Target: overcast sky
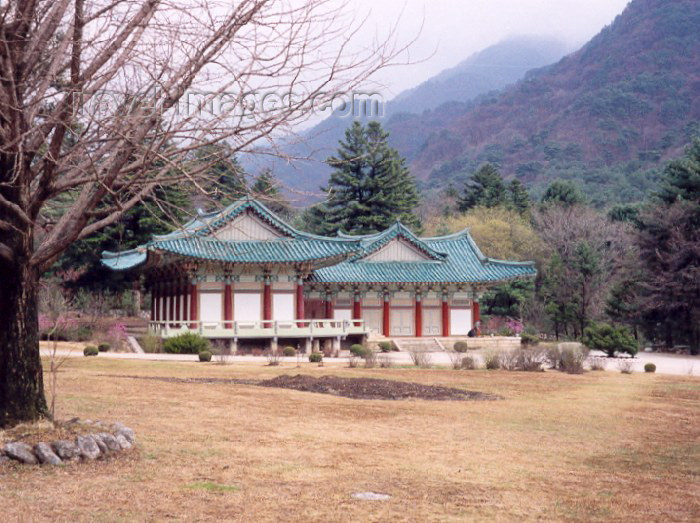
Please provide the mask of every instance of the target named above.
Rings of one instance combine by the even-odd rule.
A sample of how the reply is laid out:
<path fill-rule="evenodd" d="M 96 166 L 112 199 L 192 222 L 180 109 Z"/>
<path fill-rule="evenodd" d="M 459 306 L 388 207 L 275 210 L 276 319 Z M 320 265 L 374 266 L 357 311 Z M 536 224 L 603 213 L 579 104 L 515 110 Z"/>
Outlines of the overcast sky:
<path fill-rule="evenodd" d="M 445 69 L 455 65 L 473 53 L 512 35 L 539 35 L 556 37 L 573 47 L 582 45 L 622 12 L 629 0 L 351 0 L 350 5 L 359 17 L 371 11 L 371 17 L 363 30 L 369 39 L 376 32 L 383 35 L 388 22 L 395 21 L 403 10 L 399 34 L 407 38 L 417 33 L 423 20 L 425 25 L 419 39 L 411 49 L 412 59 L 427 59 L 421 63 L 382 72 L 377 78 L 385 87 L 385 97 L 390 98 L 407 88 L 412 87 Z"/>

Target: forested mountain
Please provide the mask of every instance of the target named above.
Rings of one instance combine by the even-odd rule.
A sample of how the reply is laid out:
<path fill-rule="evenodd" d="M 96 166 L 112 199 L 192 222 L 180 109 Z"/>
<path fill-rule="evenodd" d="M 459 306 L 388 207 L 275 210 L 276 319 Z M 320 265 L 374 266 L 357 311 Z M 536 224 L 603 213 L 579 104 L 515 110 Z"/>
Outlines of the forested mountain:
<path fill-rule="evenodd" d="M 505 56 L 510 52 L 514 63 L 529 63 L 538 52 L 542 57 L 553 44 L 545 40 L 530 47 L 533 54 L 516 52 L 511 41 L 487 50 L 396 99 L 399 109 L 424 109 L 426 94 L 434 91 L 437 98 L 461 92 L 465 96 L 421 112 L 395 112 L 390 101 L 385 128 L 390 132 L 390 142 L 408 162 L 421 187 L 433 189 L 452 183 L 460 185 L 484 162 L 492 162 L 508 179 L 517 178 L 536 196 L 555 178 L 576 180 L 594 204 L 640 201 L 656 183 L 658 171 L 666 160 L 678 156 L 700 129 L 700 3 L 696 0 L 633 0 L 621 15 L 580 50 L 547 67 L 529 72 L 521 81 L 499 92 L 492 91 L 468 102 L 474 71 L 468 68 L 492 59 L 494 76 L 508 83 Z M 287 185 L 313 191 L 327 179 L 330 169 L 322 163 L 350 122 L 346 119 L 329 119 L 307 133 L 308 143 L 293 150 L 299 156 L 311 155 L 318 161 L 297 163 L 295 168 L 276 166 L 276 171 Z M 463 79 L 468 85 L 459 86 Z"/>
<path fill-rule="evenodd" d="M 550 67 L 529 74 L 527 78 L 500 94 L 486 97 L 474 106 L 453 103 L 448 110 L 443 107 L 428 118 L 417 116 L 395 120 L 388 127 L 400 151 L 408 144 L 404 137 L 416 134 L 416 127 L 429 128 L 430 135 L 416 150 L 404 151 L 411 160 L 414 174 L 432 185 L 465 177 L 484 161 L 495 163 L 509 177 L 517 177 L 529 187 L 540 187 L 557 177 L 577 180 L 595 200 L 631 201 L 641 199 L 653 182 L 653 175 L 643 173 L 680 154 L 700 128 L 700 3 L 696 0 L 633 0 L 619 17 L 580 50 Z"/>
<path fill-rule="evenodd" d="M 449 102 L 467 103 L 484 94 L 502 89 L 522 79 L 528 71 L 556 62 L 566 53 L 566 45 L 551 38 L 530 36 L 508 38 L 471 56 L 454 67 L 446 70 L 416 87 L 400 94 L 394 99 L 386 102 L 382 123 L 391 131 L 393 121 L 400 127 L 406 113 L 416 114 L 426 111 L 426 119 L 432 119 L 431 111 Z M 263 165 L 273 169 L 279 178 L 291 188 L 303 191 L 318 191 L 320 185 L 324 184 L 332 171 L 324 162 L 336 149 L 346 130 L 352 122 L 352 118 L 333 115 L 303 134 L 300 141 L 283 149 L 293 157 L 303 158 L 312 157 L 313 161 L 296 161 L 292 166 L 280 161 Z M 392 136 L 391 143 L 399 148 L 402 154 L 410 158 L 415 155 L 430 135 L 431 126 L 427 125 Z M 261 165 L 252 165 L 244 158 L 251 171 L 259 170 Z M 443 110 L 450 110 L 449 105 L 435 114 L 441 115 Z"/>
<path fill-rule="evenodd" d="M 447 102 L 469 102 L 481 95 L 493 91 L 500 90 L 524 78 L 528 71 L 555 63 L 567 53 L 567 46 L 558 40 L 532 36 L 510 37 L 473 55 L 452 68 L 446 70 L 416 87 L 403 92 L 387 104 L 387 113 L 391 115 L 402 113 L 421 113 L 426 110 L 434 109 Z"/>

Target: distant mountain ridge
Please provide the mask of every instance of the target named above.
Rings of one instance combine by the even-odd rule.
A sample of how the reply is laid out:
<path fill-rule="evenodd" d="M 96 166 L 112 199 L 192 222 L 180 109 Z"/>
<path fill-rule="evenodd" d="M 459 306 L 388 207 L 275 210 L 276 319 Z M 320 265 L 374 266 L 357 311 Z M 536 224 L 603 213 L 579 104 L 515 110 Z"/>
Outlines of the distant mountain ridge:
<path fill-rule="evenodd" d="M 604 29 L 580 50 L 552 66 L 530 73 L 527 78 L 497 95 L 489 95 L 476 104 L 451 104 L 448 111 L 443 107 L 426 118 L 422 115 L 393 120 L 389 126 L 394 142 L 410 157 L 413 174 L 431 186 L 462 180 L 482 162 L 495 162 L 508 177 L 517 177 L 531 187 L 540 187 L 557 177 L 577 179 L 594 196 L 604 199 L 611 190 L 615 201 L 632 201 L 642 198 L 653 182 L 642 172 L 678 155 L 700 129 L 700 3 L 696 0 L 634 0 L 612 24 Z M 410 146 L 416 133 L 429 136 L 416 148 Z"/>
<path fill-rule="evenodd" d="M 442 72 L 416 87 L 403 92 L 387 104 L 389 116 L 399 113 L 421 113 L 427 110 L 434 109 L 448 102 L 468 102 L 483 94 L 501 89 L 525 77 L 528 71 L 554 63 L 563 57 L 567 51 L 567 46 L 559 40 L 532 36 L 521 36 L 508 38 L 473 55 L 459 64 Z"/>
<path fill-rule="evenodd" d="M 443 105 L 447 102 L 469 103 L 477 97 L 492 91 L 497 91 L 523 78 L 529 70 L 553 63 L 566 53 L 566 45 L 554 39 L 530 36 L 520 36 L 506 39 L 473 55 L 452 68 L 446 70 L 417 87 L 404 92 L 385 104 L 385 113 L 382 123 L 389 129 L 393 128 L 391 121 L 395 120 L 400 123 L 406 117 L 403 113 L 421 113 L 434 110 L 439 114 Z M 278 178 L 287 186 L 302 193 L 298 198 L 305 199 L 305 192 L 318 192 L 319 186 L 325 183 L 331 171 L 323 162 L 334 153 L 352 119 L 332 116 L 302 134 L 300 142 L 283 148 L 291 157 L 302 158 L 312 157 L 312 161 L 297 161 L 290 165 L 280 161 L 271 161 L 263 165 L 272 168 Z M 417 155 L 419 149 L 429 137 L 429 132 L 422 134 L 420 128 L 413 130 L 419 134 L 392 135 L 392 144 L 410 159 Z M 242 159 L 246 167 L 254 171 L 263 167 Z"/>

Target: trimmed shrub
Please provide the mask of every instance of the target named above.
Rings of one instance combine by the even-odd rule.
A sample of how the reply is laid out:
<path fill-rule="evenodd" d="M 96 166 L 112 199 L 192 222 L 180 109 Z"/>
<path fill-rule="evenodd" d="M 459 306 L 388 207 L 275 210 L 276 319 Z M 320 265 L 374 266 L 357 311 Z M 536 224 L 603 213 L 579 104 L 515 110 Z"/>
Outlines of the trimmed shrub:
<path fill-rule="evenodd" d="M 323 354 L 320 352 L 313 352 L 309 354 L 309 362 L 314 363 L 321 363 L 323 359 Z"/>
<path fill-rule="evenodd" d="M 199 352 L 198 356 L 200 362 L 210 362 L 212 358 L 212 354 L 211 352 L 207 350 L 202 350 L 204 351 Z"/>
<path fill-rule="evenodd" d="M 363 358 L 365 358 L 368 352 L 369 352 L 367 348 L 364 346 L 360 344 L 353 344 L 350 348 L 350 352 L 354 355 Z"/>
<path fill-rule="evenodd" d="M 294 347 L 288 346 L 283 349 L 283 355 L 286 357 L 294 357 L 296 354 L 296 350 Z"/>
<path fill-rule="evenodd" d="M 97 356 L 99 353 L 98 348 L 94 346 L 86 346 L 83 351 L 84 356 L 88 357 L 91 356 Z"/>
<path fill-rule="evenodd" d="M 210 341 L 195 333 L 184 333 L 172 338 L 165 340 L 163 344 L 163 348 L 164 352 L 174 354 L 197 354 L 203 351 L 208 351 L 210 348 Z"/>
<path fill-rule="evenodd" d="M 454 351 L 459 353 L 463 353 L 467 352 L 468 348 L 468 346 L 467 342 L 463 341 L 459 341 L 454 344 L 453 349 Z"/>
<path fill-rule="evenodd" d="M 585 329 L 582 341 L 590 350 L 599 350 L 605 352 L 608 357 L 615 357 L 617 352 L 626 353 L 632 356 L 636 355 L 639 348 L 637 343 L 629 329 L 623 326 L 616 326 L 603 323 L 599 324 L 593 324 Z"/>
<path fill-rule="evenodd" d="M 646 363 L 644 366 L 644 371 L 647 373 L 654 373 L 656 370 L 656 365 L 653 363 Z"/>
<path fill-rule="evenodd" d="M 378 343 L 378 346 L 381 352 L 386 353 L 387 353 L 392 351 L 394 347 L 392 342 L 384 341 Z"/>
<path fill-rule="evenodd" d="M 111 346 L 110 345 L 109 343 L 100 343 L 98 346 L 98 351 L 101 352 L 105 352 L 109 351 Z"/>
<path fill-rule="evenodd" d="M 538 335 L 527 332 L 523 332 L 520 336 L 522 346 L 531 346 L 538 345 L 540 341 Z"/>

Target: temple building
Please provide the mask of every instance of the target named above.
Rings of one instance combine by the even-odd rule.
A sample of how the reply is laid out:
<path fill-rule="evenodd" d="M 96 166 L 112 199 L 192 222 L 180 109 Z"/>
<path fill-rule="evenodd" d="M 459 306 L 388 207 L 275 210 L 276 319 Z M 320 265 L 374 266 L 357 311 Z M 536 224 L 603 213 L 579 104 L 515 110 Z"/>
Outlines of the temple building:
<path fill-rule="evenodd" d="M 264 342 L 276 347 L 279 342 L 291 342 L 308 349 L 323 340 L 335 346 L 372 338 L 463 338 L 480 319 L 479 300 L 487 287 L 518 278 L 532 277 L 536 273 L 533 262 L 496 261 L 483 255 L 467 230 L 447 236 L 420 239 L 399 222 L 381 233 L 359 236 L 322 237 L 296 230 L 257 201 L 248 199 L 235 202 L 221 212 L 201 214 L 171 234 L 153 237 L 152 241 L 127 252 L 104 252 L 102 263 L 113 270 L 142 272 L 152 296 L 150 329 L 154 334 L 168 338 L 191 330 L 213 340 L 226 340 L 235 349 L 247 342 Z"/>

